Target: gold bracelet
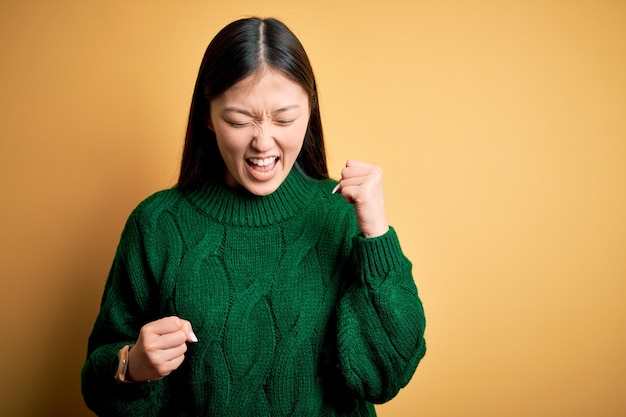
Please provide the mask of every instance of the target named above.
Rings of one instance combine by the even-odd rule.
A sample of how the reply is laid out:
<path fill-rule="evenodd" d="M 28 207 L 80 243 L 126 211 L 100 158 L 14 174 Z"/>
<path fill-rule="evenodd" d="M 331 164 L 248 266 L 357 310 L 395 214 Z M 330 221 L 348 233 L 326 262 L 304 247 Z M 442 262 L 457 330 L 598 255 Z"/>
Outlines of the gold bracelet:
<path fill-rule="evenodd" d="M 128 363 L 129 351 L 134 345 L 126 345 L 118 351 L 118 366 L 117 371 L 115 377 L 116 382 L 121 383 L 131 383 L 134 381 L 129 380 L 126 375 L 128 367 Z"/>

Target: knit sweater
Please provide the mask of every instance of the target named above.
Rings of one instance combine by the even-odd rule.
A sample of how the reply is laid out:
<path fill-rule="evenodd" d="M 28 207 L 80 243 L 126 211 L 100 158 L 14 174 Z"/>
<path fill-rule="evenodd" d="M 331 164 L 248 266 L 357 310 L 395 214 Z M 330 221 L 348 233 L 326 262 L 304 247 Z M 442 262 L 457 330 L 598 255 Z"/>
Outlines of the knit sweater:
<path fill-rule="evenodd" d="M 390 400 L 408 383 L 425 351 L 423 310 L 411 272 L 412 265 L 403 254 L 394 228 L 378 238 L 363 238 L 357 226 L 354 208 L 339 195 L 331 195 L 334 180 L 315 181 L 294 168 L 280 188 L 268 196 L 261 197 L 214 182 L 192 192 L 174 188 L 156 193 L 139 204 L 126 223 L 106 282 L 100 310 L 89 339 L 87 358 L 82 371 L 82 392 L 87 405 L 100 416 L 216 416 L 220 417 L 285 416 L 375 416 L 373 404 Z M 113 378 L 117 365 L 117 351 L 126 344 L 134 344 L 143 324 L 172 314 L 190 321 L 200 342 L 189 344 L 182 366 L 165 378 L 147 383 L 117 384 Z"/>

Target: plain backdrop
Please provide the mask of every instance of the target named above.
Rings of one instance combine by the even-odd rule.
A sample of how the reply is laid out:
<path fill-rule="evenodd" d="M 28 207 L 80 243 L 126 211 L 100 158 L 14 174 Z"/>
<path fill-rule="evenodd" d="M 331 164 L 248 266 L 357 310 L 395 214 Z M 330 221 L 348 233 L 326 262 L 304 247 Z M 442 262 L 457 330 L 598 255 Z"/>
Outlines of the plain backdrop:
<path fill-rule="evenodd" d="M 192 90 L 205 47 L 218 30 L 234 19 L 251 15 L 274 16 L 286 21 L 306 47 L 317 75 L 332 175 L 336 178 L 347 158 L 359 158 L 384 167 L 388 214 L 413 265 L 415 279 L 426 309 L 428 352 L 410 384 L 391 403 L 378 407 L 380 417 L 591 416 L 626 416 L 626 180 L 626 2 L 602 0 L 488 0 L 288 1 L 112 0 L 0 1 L 0 340 L 0 415 L 8 417 L 92 416 L 81 401 L 79 378 L 89 332 L 98 310 L 102 290 L 124 222 L 132 209 L 149 194 L 175 184 Z"/>

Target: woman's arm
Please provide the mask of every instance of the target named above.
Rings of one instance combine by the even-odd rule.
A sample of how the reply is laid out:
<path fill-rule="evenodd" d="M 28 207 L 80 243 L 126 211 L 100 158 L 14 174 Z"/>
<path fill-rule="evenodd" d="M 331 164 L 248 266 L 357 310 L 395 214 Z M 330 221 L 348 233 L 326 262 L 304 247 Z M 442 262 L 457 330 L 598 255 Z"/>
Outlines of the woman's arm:
<path fill-rule="evenodd" d="M 425 352 L 424 332 L 425 328 L 424 312 L 413 280 L 410 261 L 403 254 L 395 231 L 388 226 L 384 202 L 383 173 L 380 168 L 361 161 L 349 160 L 341 173 L 342 177 L 335 191 L 340 191 L 345 200 L 354 205 L 356 226 L 358 235 L 348 243 L 351 247 L 351 261 L 347 279 L 353 278 L 340 300 L 338 308 L 338 345 L 340 364 L 347 383 L 356 394 L 369 401 L 379 403 L 389 400 L 408 383 Z"/>
<path fill-rule="evenodd" d="M 348 385 L 357 395 L 371 402 L 380 403 L 390 400 L 409 382 L 426 349 L 424 337 L 425 319 L 423 308 L 411 272 L 411 263 L 403 255 L 395 232 L 391 227 L 385 235 L 370 239 L 359 237 L 354 238 L 353 257 L 356 273 L 355 279 L 340 299 L 338 310 L 338 347 L 340 367 Z"/>

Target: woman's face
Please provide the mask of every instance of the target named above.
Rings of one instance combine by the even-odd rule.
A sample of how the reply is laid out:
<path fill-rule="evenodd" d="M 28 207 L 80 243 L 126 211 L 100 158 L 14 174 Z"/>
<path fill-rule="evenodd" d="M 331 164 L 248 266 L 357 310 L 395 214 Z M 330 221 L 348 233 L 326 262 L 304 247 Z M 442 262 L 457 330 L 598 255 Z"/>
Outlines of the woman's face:
<path fill-rule="evenodd" d="M 275 191 L 283 182 L 292 168 L 302 147 L 310 115 L 308 96 L 304 89 L 278 72 L 271 69 L 244 79 L 227 90 L 223 94 L 211 101 L 209 127 L 215 132 L 219 149 L 227 169 L 225 180 L 227 185 L 234 188 L 243 187 L 253 194 L 261 196 L 268 195 Z"/>

